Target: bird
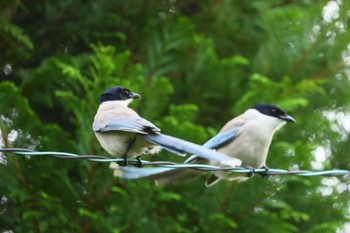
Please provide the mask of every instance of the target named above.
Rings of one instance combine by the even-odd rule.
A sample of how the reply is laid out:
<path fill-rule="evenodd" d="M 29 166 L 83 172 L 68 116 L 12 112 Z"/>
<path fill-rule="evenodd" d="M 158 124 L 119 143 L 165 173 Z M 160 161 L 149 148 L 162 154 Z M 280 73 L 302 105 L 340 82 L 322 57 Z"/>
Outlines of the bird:
<path fill-rule="evenodd" d="M 92 127 L 97 139 L 102 147 L 112 156 L 121 157 L 125 159 L 120 163 L 123 167 L 128 165 L 128 158 L 136 158 L 138 167 L 142 167 L 142 162 L 139 157 L 144 154 L 153 154 L 157 153 L 163 148 L 168 151 L 180 156 L 185 156 L 186 153 L 199 155 L 199 157 L 216 161 L 227 166 L 240 166 L 241 160 L 230 157 L 205 147 L 195 144 L 191 142 L 167 135 L 161 133 L 159 128 L 149 121 L 143 118 L 135 111 L 127 106 L 135 99 L 141 98 L 139 94 L 132 92 L 124 86 L 113 86 L 100 95 L 100 103 L 93 122 Z"/>
<path fill-rule="evenodd" d="M 240 115 L 227 122 L 222 128 L 219 133 L 205 143 L 204 147 L 217 150 L 216 151 L 241 160 L 242 162 L 241 166 L 247 168 L 252 171 L 249 176 L 252 176 L 254 168 L 265 168 L 267 171 L 266 161 L 274 133 L 288 122 L 296 122 L 296 120 L 285 112 L 279 107 L 273 104 L 265 103 L 261 103 L 253 106 Z M 128 179 L 135 179 L 143 177 L 150 177 L 154 179 L 157 185 L 176 184 L 184 183 L 188 179 L 194 179 L 196 175 L 193 170 L 186 169 L 166 168 L 161 167 L 155 168 L 147 168 L 137 171 L 132 171 L 127 168 L 126 169 L 114 166 L 114 175 Z M 240 173 L 236 173 L 221 171 L 213 171 L 205 184 L 208 187 L 212 186 L 222 179 L 238 182 L 250 178 Z M 199 158 L 194 154 L 183 163 L 203 163 L 203 159 Z M 207 160 L 206 163 L 213 165 L 220 165 L 215 161 L 211 160 Z"/>

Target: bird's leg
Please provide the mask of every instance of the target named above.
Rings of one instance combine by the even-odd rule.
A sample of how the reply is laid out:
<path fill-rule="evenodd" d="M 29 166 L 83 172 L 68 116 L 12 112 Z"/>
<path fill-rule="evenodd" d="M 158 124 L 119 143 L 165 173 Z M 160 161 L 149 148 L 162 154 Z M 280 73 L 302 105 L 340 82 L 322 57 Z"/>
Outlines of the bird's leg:
<path fill-rule="evenodd" d="M 141 160 L 141 158 L 140 160 L 141 156 L 137 156 L 136 159 L 137 161 L 136 166 L 140 168 L 142 168 L 144 165 Z"/>
<path fill-rule="evenodd" d="M 252 177 L 254 175 L 255 171 L 254 167 L 250 166 L 244 166 L 242 167 L 249 170 L 248 174 L 247 172 L 247 177 Z"/>
<path fill-rule="evenodd" d="M 127 166 L 128 164 L 128 158 L 127 160 L 129 150 L 131 149 L 134 144 L 136 140 L 136 137 L 129 139 L 128 145 L 125 152 L 124 151 L 122 158 L 125 160 L 121 162 L 120 161 L 120 166 Z"/>
<path fill-rule="evenodd" d="M 261 168 L 260 166 L 260 169 L 264 169 L 266 171 L 260 172 L 259 171 L 259 175 L 263 178 L 267 176 L 269 171 L 269 167 L 265 165 L 264 164 Z"/>
<path fill-rule="evenodd" d="M 127 158 L 125 156 L 124 158 L 124 154 L 122 158 L 123 158 L 123 161 L 118 162 L 119 165 L 124 167 L 125 166 L 129 165 L 128 164 Z"/>

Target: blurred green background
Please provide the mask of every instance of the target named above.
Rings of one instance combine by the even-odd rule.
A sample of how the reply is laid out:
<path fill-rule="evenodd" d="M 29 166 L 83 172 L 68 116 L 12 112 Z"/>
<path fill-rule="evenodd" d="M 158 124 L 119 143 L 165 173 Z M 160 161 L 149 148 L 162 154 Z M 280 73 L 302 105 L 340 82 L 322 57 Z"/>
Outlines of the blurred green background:
<path fill-rule="evenodd" d="M 123 85 L 143 96 L 131 105 L 140 115 L 156 124 L 165 133 L 201 144 L 218 132 L 227 121 L 257 103 L 267 102 L 279 105 L 298 120 L 296 124 L 288 124 L 275 135 L 267 163 L 269 167 L 285 169 L 293 168 L 318 170 L 331 169 L 350 169 L 349 115 L 350 99 L 349 67 L 350 63 L 349 1 L 273 0 L 266 1 L 192 0 L 135 1 L 121 0 L 80 1 L 76 0 L 44 1 L 1 0 L 0 5 L 0 125 L 3 144 L 8 147 L 20 147 L 41 150 L 107 155 L 95 139 L 91 127 L 101 92 L 113 85 Z M 158 187 L 150 180 L 144 179 L 129 181 L 113 177 L 107 163 L 36 157 L 25 157 L 7 153 L 0 156 L 0 232 L 155 232 L 261 232 L 308 232 L 349 232 L 349 180 L 343 177 L 312 177 L 278 176 L 263 178 L 256 176 L 236 186 L 224 181 L 208 189 L 204 187 L 205 178 L 180 186 Z M 144 156 L 142 159 L 180 161 L 173 154 L 163 152 L 156 156 Z"/>

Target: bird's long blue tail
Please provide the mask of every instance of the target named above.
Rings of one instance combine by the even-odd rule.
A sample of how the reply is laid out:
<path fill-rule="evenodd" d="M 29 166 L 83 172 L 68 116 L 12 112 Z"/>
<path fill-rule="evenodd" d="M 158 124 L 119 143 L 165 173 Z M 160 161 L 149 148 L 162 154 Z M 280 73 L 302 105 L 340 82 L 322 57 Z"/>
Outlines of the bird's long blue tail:
<path fill-rule="evenodd" d="M 231 157 L 200 145 L 177 138 L 170 136 L 162 134 L 149 134 L 144 136 L 144 138 L 152 143 L 156 144 L 169 151 L 178 154 L 182 154 L 186 153 L 195 155 L 201 158 L 212 161 L 216 161 L 224 165 L 232 166 L 233 167 L 241 165 L 242 161 L 236 158 Z"/>

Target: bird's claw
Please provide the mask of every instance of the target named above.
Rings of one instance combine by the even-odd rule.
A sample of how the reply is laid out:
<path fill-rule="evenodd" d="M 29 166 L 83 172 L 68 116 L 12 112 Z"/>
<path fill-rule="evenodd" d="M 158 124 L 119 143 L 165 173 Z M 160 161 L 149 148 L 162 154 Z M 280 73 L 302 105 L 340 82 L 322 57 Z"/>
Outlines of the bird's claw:
<path fill-rule="evenodd" d="M 128 164 L 128 159 L 127 161 L 128 155 L 128 153 L 130 149 L 131 149 L 134 144 L 136 140 L 136 137 L 135 137 L 131 139 L 130 139 L 127 147 L 126 150 L 123 154 L 123 158 L 124 160 L 119 162 L 119 165 L 122 166 L 127 166 Z M 137 159 L 139 164 L 140 163 L 142 164 L 139 158 Z M 142 165 L 137 165 L 140 166 Z"/>
<path fill-rule="evenodd" d="M 124 166 L 122 167 L 128 166 L 128 161 L 126 157 L 123 157 L 123 160 L 118 162 L 119 167 L 120 166 Z"/>
<path fill-rule="evenodd" d="M 260 168 L 260 169 L 264 169 L 264 171 L 263 172 L 259 172 L 259 175 L 263 178 L 267 176 L 268 176 L 269 172 L 269 167 L 265 165 L 261 167 Z"/>
<path fill-rule="evenodd" d="M 251 166 L 244 166 L 242 167 L 249 170 L 248 174 L 247 172 L 247 177 L 252 177 L 254 175 L 255 171 L 255 169 Z"/>
<path fill-rule="evenodd" d="M 140 157 L 142 156 L 137 156 L 136 158 L 136 162 L 135 166 L 139 168 L 142 168 L 144 165 L 141 160 Z"/>

